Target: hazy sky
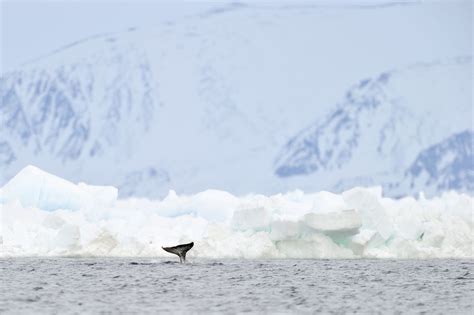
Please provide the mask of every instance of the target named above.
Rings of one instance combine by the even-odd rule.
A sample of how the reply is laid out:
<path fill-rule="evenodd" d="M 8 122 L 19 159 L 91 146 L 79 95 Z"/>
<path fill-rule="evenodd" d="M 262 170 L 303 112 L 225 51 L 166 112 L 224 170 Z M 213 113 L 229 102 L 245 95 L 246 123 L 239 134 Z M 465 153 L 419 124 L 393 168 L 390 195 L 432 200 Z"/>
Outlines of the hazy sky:
<path fill-rule="evenodd" d="M 146 26 L 200 12 L 213 4 L 209 3 L 183 2 L 179 4 L 173 4 L 169 1 L 120 1 L 112 3 L 111 1 L 1 1 L 1 68 L 5 71 L 11 70 L 23 63 L 48 53 L 71 42 L 97 34 L 124 30 L 132 26 Z"/>
<path fill-rule="evenodd" d="M 169 20 L 187 16 L 206 11 L 211 7 L 224 3 L 223 1 L 148 1 L 140 0 L 118 1 L 44 1 L 0 0 L 1 6 L 1 27 L 0 72 L 11 70 L 26 62 L 39 57 L 69 43 L 97 34 L 124 30 L 132 26 L 148 26 Z M 453 16 L 453 23 L 458 24 L 465 24 L 467 29 L 472 29 L 472 1 L 441 0 L 437 2 L 451 3 L 465 7 L 465 13 L 461 16 Z M 336 0 L 328 3 L 342 3 L 383 4 L 391 1 L 361 0 Z M 281 5 L 295 2 L 281 1 L 258 1 L 258 5 Z M 317 1 L 306 1 L 303 3 L 318 4 L 328 4 L 325 0 Z M 399 3 L 408 1 L 395 1 Z"/>

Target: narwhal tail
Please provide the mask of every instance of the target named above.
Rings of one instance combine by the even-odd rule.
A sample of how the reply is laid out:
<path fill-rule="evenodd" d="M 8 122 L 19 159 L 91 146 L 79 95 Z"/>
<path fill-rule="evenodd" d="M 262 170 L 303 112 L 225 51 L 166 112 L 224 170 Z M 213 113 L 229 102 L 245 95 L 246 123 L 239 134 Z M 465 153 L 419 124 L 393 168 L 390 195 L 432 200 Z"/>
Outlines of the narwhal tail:
<path fill-rule="evenodd" d="M 194 245 L 193 241 L 192 243 L 178 245 L 173 247 L 162 247 L 162 249 L 168 252 L 175 254 L 180 258 L 180 262 L 183 263 L 186 261 L 186 254 Z"/>

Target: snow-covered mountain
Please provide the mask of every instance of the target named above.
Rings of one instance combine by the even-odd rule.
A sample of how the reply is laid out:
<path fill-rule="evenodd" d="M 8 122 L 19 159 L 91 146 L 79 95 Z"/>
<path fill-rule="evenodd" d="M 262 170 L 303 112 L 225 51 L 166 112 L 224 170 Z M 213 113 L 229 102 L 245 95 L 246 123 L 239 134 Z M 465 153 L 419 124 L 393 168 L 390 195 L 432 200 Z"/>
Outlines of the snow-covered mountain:
<path fill-rule="evenodd" d="M 149 129 L 156 107 L 157 97 L 152 82 L 152 76 L 146 56 L 134 47 L 126 47 L 109 38 L 110 42 L 104 49 L 68 63 L 56 63 L 51 67 L 41 64 L 14 72 L 2 78 L 0 82 L 2 131 L 3 163 L 8 164 L 25 151 L 34 154 L 43 155 L 64 162 L 92 157 L 118 142 L 130 142 L 134 131 L 139 134 Z M 126 129 L 126 125 L 133 125 L 134 128 Z"/>
<path fill-rule="evenodd" d="M 275 173 L 282 178 L 297 176 L 317 187 L 327 185 L 333 189 L 338 190 L 357 185 L 369 185 L 382 184 L 388 193 L 396 195 L 424 191 L 433 193 L 452 189 L 473 192 L 472 113 L 471 96 L 472 92 L 471 57 L 455 59 L 450 62 L 417 65 L 401 70 L 385 72 L 374 78 L 362 80 L 347 92 L 342 102 L 323 119 L 319 119 L 290 140 L 283 148 L 275 163 Z"/>
<path fill-rule="evenodd" d="M 93 40 L 80 43 L 4 76 L 0 80 L 0 93 L 2 100 L 0 108 L 0 134 L 1 162 L 3 181 L 10 176 L 11 172 L 28 161 L 54 169 L 61 169 L 66 176 L 80 181 L 96 173 L 96 181 L 116 182 L 117 178 L 107 175 L 107 159 L 116 167 L 141 145 L 137 141 L 151 129 L 159 104 L 159 100 L 148 60 L 146 54 L 127 40 L 107 37 L 100 39 L 100 44 Z"/>
<path fill-rule="evenodd" d="M 29 163 L 74 182 L 83 181 L 93 184 L 111 184 L 118 187 L 121 196 L 161 196 L 171 189 L 187 193 L 216 188 L 239 194 L 251 192 L 273 193 L 289 189 L 343 189 L 352 181 L 358 184 L 394 183 L 403 179 L 406 171 L 421 152 L 455 133 L 470 129 L 471 58 L 451 59 L 465 52 L 447 44 L 435 50 L 430 46 L 434 38 L 438 39 L 438 21 L 425 14 L 430 10 L 439 11 L 440 7 L 398 6 L 383 7 L 253 6 L 231 4 L 184 19 L 164 21 L 152 27 L 96 36 L 69 45 L 2 76 L 0 83 L 0 184 L 4 183 Z M 338 98 L 349 85 L 370 74 L 395 67 L 401 70 L 387 72 L 373 79 L 361 82 L 347 94 L 343 103 L 333 110 Z M 419 60 L 448 60 L 405 68 Z M 282 149 L 285 143 L 303 127 L 315 122 Z M 412 46 L 411 54 L 400 53 L 400 45 Z M 276 173 L 273 162 L 278 154 Z M 412 32 L 415 25 L 420 32 Z M 400 24 L 401 14 L 406 19 Z"/>
<path fill-rule="evenodd" d="M 471 129 L 455 134 L 440 142 L 420 152 L 415 160 L 409 168 L 406 173 L 404 182 L 408 181 L 411 190 L 422 190 L 433 193 L 450 189 L 467 192 L 474 192 L 474 133 Z"/>

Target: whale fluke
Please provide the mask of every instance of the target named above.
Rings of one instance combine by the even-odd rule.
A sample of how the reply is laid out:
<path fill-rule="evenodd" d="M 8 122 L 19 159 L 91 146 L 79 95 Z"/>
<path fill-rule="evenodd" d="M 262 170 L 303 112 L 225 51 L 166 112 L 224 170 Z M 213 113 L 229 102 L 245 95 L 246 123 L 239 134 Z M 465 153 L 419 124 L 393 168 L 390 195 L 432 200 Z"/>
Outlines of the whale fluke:
<path fill-rule="evenodd" d="M 182 244 L 172 247 L 162 247 L 162 249 L 170 253 L 172 253 L 178 255 L 180 259 L 180 262 L 183 263 L 186 261 L 186 254 L 194 245 L 193 241 L 192 243 Z"/>

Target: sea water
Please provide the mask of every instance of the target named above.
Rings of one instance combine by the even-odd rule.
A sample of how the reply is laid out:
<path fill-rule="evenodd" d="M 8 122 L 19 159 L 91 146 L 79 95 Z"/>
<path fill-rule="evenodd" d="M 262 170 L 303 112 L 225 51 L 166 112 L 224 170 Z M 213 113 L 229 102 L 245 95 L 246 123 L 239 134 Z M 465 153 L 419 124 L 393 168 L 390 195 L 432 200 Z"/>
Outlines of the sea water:
<path fill-rule="evenodd" d="M 381 259 L 377 260 L 358 259 L 346 260 L 333 259 L 283 260 L 249 260 L 227 259 L 219 260 L 193 259 L 184 264 L 178 264 L 177 259 L 149 258 L 6 258 L 0 259 L 0 313 L 12 314 L 51 313 L 144 313 L 195 312 L 202 313 L 215 312 L 292 313 L 299 312 L 346 313 L 389 313 L 472 314 L 474 310 L 474 261 L 470 259 L 398 260 Z"/>

